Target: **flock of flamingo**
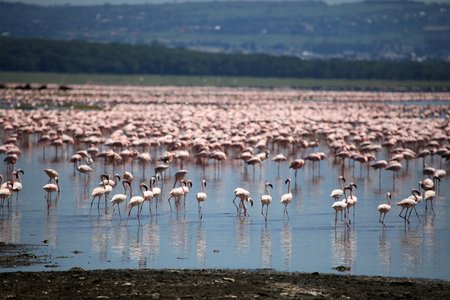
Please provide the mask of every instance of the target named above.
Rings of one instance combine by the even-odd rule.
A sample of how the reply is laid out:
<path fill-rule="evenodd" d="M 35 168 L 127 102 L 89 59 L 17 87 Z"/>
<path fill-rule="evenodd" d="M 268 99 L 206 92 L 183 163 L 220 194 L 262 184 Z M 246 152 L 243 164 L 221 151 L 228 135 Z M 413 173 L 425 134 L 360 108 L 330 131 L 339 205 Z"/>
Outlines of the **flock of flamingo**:
<path fill-rule="evenodd" d="M 418 183 L 411 183 L 412 192 L 400 191 L 404 195 L 411 195 L 396 203 L 401 209 L 399 216 L 408 224 L 413 210 L 419 219 L 416 207 L 423 199 L 434 215 L 433 200 L 439 191 L 440 181 L 445 178 L 450 156 L 450 109 L 447 103 L 440 105 L 427 105 L 427 101 L 448 101 L 450 97 L 447 93 L 333 92 L 292 90 L 288 89 L 272 90 L 233 88 L 202 88 L 74 86 L 67 90 L 55 88 L 24 90 L 9 88 L 0 90 L 3 106 L 0 116 L 1 138 L 0 152 L 6 165 L 6 171 L 1 177 L 0 200 L 10 206 L 15 192 L 18 196 L 23 187 L 21 178 L 26 172 L 26 166 L 15 168 L 21 157 L 21 146 L 33 143 L 42 148 L 43 156 L 53 153 L 56 158 L 66 153 L 72 153 L 67 159 L 67 168 L 73 168 L 74 176 L 78 171 L 87 185 L 95 167 L 104 169 L 96 187 L 91 190 L 90 215 L 95 202 L 99 216 L 101 199 L 121 216 L 121 206 L 128 210 L 127 222 L 134 208 L 137 212 L 138 221 L 146 202 L 151 215 L 163 194 L 159 183 L 171 167 L 178 167 L 167 201 L 171 212 L 173 201 L 176 211 L 186 205 L 186 198 L 193 184 L 185 167 L 194 162 L 204 167 L 212 160 L 216 169 L 231 160 L 241 160 L 246 172 L 248 166 L 263 168 L 267 159 L 278 163 L 278 173 L 283 162 L 288 162 L 294 174 L 285 180 L 287 191 L 278 201 L 284 206 L 283 215 L 289 219 L 288 206 L 294 200 L 291 191 L 291 182 L 309 161 L 314 171 L 323 160 L 332 160 L 343 170 L 338 180 L 339 188 L 332 190 L 330 196 L 334 203 L 330 207 L 335 213 L 335 226 L 341 213 L 340 221 L 347 227 L 351 227 L 350 208 L 355 215 L 357 183 L 345 179 L 345 168 L 351 163 L 376 170 L 392 172 L 393 191 L 397 173 L 408 168 L 409 160 L 422 159 L 424 179 Z M 235 187 L 233 203 L 239 216 L 248 217 L 248 204 L 253 206 L 255 197 L 244 187 Z M 43 186 L 48 207 L 52 201 L 52 194 L 61 192 L 58 171 L 47 167 L 48 182 Z M 272 200 L 270 182 L 264 182 L 265 193 L 260 198 L 262 217 L 268 222 L 268 210 Z M 203 216 L 202 205 L 207 199 L 207 177 L 204 172 L 200 185 L 203 191 L 196 193 L 199 219 Z M 378 205 L 379 221 L 386 229 L 385 216 L 391 209 L 392 191 L 386 193 L 386 202 Z M 136 161 L 142 166 L 142 178 L 139 184 L 139 194 L 133 193 L 133 179 L 140 175 L 124 170 Z M 146 181 L 145 167 L 154 164 L 154 171 Z M 328 153 L 315 151 L 319 145 L 326 145 Z M 124 190 L 123 194 L 117 191 L 120 182 Z M 413 105 L 405 105 L 405 101 L 418 101 Z M 122 166 L 123 174 L 115 173 Z M 380 157 L 386 152 L 388 157 Z"/>

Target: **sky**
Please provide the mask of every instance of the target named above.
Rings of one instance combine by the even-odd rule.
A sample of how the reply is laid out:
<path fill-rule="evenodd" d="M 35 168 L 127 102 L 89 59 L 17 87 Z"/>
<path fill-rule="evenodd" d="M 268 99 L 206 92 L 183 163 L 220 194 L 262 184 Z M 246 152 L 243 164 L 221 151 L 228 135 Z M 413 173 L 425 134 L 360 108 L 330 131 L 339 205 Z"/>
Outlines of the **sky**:
<path fill-rule="evenodd" d="M 76 5 L 101 5 L 106 3 L 113 4 L 137 4 L 150 3 L 154 4 L 159 3 L 169 3 L 192 2 L 221 1 L 253 1 L 251 0 L 0 0 L 4 2 L 20 2 L 29 4 L 46 5 L 61 5 L 65 4 Z M 332 4 L 346 3 L 355 2 L 360 2 L 364 0 L 322 0 L 325 2 Z M 443 2 L 450 3 L 450 0 L 423 0 L 420 2 Z M 287 0 L 290 1 L 305 1 L 303 0 Z M 264 1 L 272 1 L 270 0 L 261 0 Z"/>

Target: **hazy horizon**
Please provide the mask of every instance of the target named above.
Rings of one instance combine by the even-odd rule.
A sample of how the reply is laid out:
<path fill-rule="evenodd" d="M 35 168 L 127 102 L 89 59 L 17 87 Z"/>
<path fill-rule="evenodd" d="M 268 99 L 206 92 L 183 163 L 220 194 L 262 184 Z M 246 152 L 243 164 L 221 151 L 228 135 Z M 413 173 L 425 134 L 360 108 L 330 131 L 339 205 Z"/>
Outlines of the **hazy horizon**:
<path fill-rule="evenodd" d="M 147 3 L 151 4 L 172 3 L 197 2 L 218 2 L 216 1 L 225 2 L 252 2 L 263 1 L 268 2 L 272 1 L 275 2 L 279 2 L 274 0 L 61 0 L 0 0 L 0 2 L 21 3 L 39 5 L 72 5 L 76 6 L 81 5 L 97 5 L 110 4 L 114 5 L 127 4 L 133 5 L 134 4 L 143 4 Z M 325 2 L 329 4 L 337 4 L 348 3 L 363 2 L 368 0 L 285 0 L 288 1 L 300 2 L 307 1 L 316 1 Z M 433 2 L 444 3 L 450 3 L 450 0 L 412 0 L 412 1 L 429 3 Z"/>

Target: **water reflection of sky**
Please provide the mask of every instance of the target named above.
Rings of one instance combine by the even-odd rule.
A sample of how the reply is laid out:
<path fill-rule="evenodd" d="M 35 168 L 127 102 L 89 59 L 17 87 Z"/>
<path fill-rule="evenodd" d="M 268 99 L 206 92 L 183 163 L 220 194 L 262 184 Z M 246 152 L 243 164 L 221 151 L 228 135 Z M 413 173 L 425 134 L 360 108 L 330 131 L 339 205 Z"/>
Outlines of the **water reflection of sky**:
<path fill-rule="evenodd" d="M 208 198 L 203 205 L 203 219 L 199 220 L 195 195 L 201 188 L 202 166 L 194 163 L 184 163 L 195 186 L 187 199 L 186 207 L 170 213 L 167 201 L 169 190 L 173 184 L 172 177 L 179 167 L 175 166 L 166 172 L 166 179 L 159 183 L 163 193 L 159 203 L 157 216 L 150 217 L 146 205 L 142 211 L 141 224 L 137 221 L 136 210 L 132 211 L 129 221 L 125 226 L 127 210 L 122 206 L 122 222 L 117 212 L 113 216 L 111 206 L 106 217 L 102 199 L 99 218 L 95 203 L 91 217 L 89 211 L 91 199 L 90 192 L 99 181 L 99 176 L 104 170 L 103 162 L 97 161 L 93 166 L 95 170 L 85 187 L 83 177 L 73 173 L 72 167 L 65 160 L 69 153 L 64 153 L 64 160 L 54 160 L 52 149 L 47 149 L 46 160 L 42 156 L 42 149 L 31 146 L 24 149 L 19 166 L 25 170 L 23 178 L 24 188 L 18 201 L 10 208 L 5 207 L 0 212 L 0 241 L 12 243 L 39 244 L 41 252 L 49 254 L 58 271 L 77 266 L 89 269 L 110 268 L 269 268 L 284 271 L 336 273 L 333 268 L 341 265 L 350 268 L 350 274 L 406 276 L 450 279 L 449 261 L 450 241 L 449 223 L 450 207 L 445 203 L 450 192 L 449 177 L 442 179 L 440 195 L 434 200 L 435 216 L 425 213 L 424 203 L 419 204 L 420 224 L 413 213 L 409 226 L 398 217 L 399 209 L 394 204 L 385 221 L 388 227 L 384 231 L 378 220 L 377 205 L 385 202 L 385 193 L 391 190 L 393 203 L 405 198 L 421 178 L 421 160 L 410 161 L 408 171 L 400 171 L 393 190 L 392 174 L 382 170 L 380 181 L 376 171 L 345 163 L 345 176 L 357 184 L 358 203 L 352 227 L 347 230 L 340 221 L 334 228 L 334 213 L 329 193 L 338 186 L 337 178 L 342 165 L 334 160 L 324 146 L 316 149 L 327 153 L 331 158 L 314 166 L 309 162 L 299 171 L 296 181 L 293 171 L 288 169 L 288 162 L 281 163 L 279 172 L 276 163 L 270 160 L 264 161 L 262 170 L 248 166 L 246 172 L 242 163 L 235 161 L 220 165 L 218 169 L 211 163 L 205 167 Z M 49 167 L 60 170 L 61 196 L 47 207 L 42 186 L 48 181 L 42 170 Z M 249 208 L 250 217 L 238 218 L 232 201 L 234 188 L 239 186 L 251 191 L 255 205 Z M 267 225 L 261 213 L 260 197 L 264 192 L 264 183 L 267 179 L 275 186 L 271 192 L 273 201 L 269 208 Z M 289 218 L 283 216 L 283 207 L 279 202 L 280 196 L 288 190 L 284 182 L 287 177 L 292 177 L 293 202 L 288 206 Z M 142 177 L 142 169 L 136 162 L 132 169 L 136 177 L 132 187 L 136 194 Z M 44 264 L 3 271 L 28 270 L 46 270 Z M 115 172 L 123 173 L 123 165 L 113 167 Z M 154 165 L 146 169 L 146 182 Z M 106 166 L 107 172 L 112 173 L 112 166 Z M 126 164 L 126 169 L 131 171 L 131 166 Z M 121 185 L 116 192 L 122 192 Z M 379 155 L 387 155 L 383 150 Z"/>

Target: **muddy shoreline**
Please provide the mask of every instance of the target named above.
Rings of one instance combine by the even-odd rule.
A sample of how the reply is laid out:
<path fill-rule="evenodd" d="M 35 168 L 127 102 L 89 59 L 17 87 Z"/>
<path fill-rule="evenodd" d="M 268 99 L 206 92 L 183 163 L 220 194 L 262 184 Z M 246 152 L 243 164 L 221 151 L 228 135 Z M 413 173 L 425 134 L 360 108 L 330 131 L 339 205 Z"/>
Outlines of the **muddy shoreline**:
<path fill-rule="evenodd" d="M 290 273 L 276 272 L 272 270 L 161 270 L 104 270 L 86 271 L 80 268 L 75 268 L 68 271 L 28 272 L 0 273 L 0 286 L 2 298 L 50 298 L 54 299 L 81 298 L 86 299 L 100 298 L 104 299 L 113 298 L 193 299 L 220 299 L 227 298 L 248 299 L 259 298 L 282 299 L 320 299 L 324 298 L 333 299 L 344 298 L 367 299 L 380 299 L 384 298 L 393 299 L 448 299 L 450 295 L 450 283 L 445 281 L 361 276 L 318 274 Z"/>
<path fill-rule="evenodd" d="M 158 270 L 143 269 L 139 270 L 121 269 L 96 270 L 88 271 L 81 268 L 73 268 L 68 271 L 19 272 L 0 272 L 0 281 L 1 299 L 13 298 L 20 299 L 27 298 L 76 299 L 142 298 L 165 299 L 223 299 L 227 298 L 246 299 L 262 298 L 269 299 L 335 299 L 339 298 L 368 299 L 446 299 L 450 297 L 450 281 L 370 276 L 337 275 L 313 273 L 290 273 L 264 269 L 256 270 L 229 270 L 225 269 L 191 270 L 174 270 L 170 269 Z M 0 268 L 8 268 L 46 262 L 46 258 L 33 254 L 33 246 L 0 243 Z"/>

